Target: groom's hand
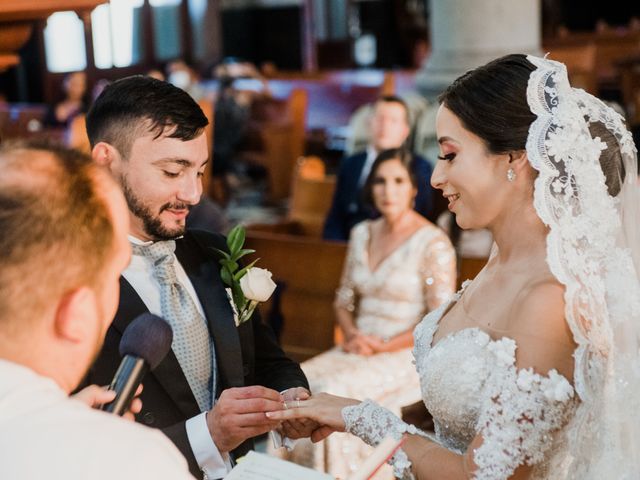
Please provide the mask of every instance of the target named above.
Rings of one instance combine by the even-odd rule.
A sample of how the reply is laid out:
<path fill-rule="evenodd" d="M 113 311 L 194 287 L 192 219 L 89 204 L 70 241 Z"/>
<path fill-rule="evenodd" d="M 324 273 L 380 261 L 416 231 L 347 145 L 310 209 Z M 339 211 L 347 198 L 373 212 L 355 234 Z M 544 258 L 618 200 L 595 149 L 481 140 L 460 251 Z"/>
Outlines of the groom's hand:
<path fill-rule="evenodd" d="M 310 436 L 319 426 L 315 421 L 307 419 L 293 419 L 284 422 L 277 430 L 282 436 L 292 439 L 306 438 Z M 281 392 L 284 402 L 285 409 L 294 407 L 297 401 L 308 399 L 311 395 L 309 391 L 303 387 L 294 387 Z"/>
<path fill-rule="evenodd" d="M 313 443 L 316 443 L 323 440 L 337 430 L 325 425 L 321 426 L 319 426 L 312 434 L 310 438 Z"/>
<path fill-rule="evenodd" d="M 277 428 L 281 422 L 277 420 L 271 420 L 266 417 L 265 412 L 282 410 L 284 406 L 282 396 L 276 391 L 260 386 L 252 386 L 228 389 L 223 392 L 213 408 L 207 415 L 207 422 L 212 439 L 220 452 L 228 452 L 234 449 L 247 439 L 260 435 Z"/>

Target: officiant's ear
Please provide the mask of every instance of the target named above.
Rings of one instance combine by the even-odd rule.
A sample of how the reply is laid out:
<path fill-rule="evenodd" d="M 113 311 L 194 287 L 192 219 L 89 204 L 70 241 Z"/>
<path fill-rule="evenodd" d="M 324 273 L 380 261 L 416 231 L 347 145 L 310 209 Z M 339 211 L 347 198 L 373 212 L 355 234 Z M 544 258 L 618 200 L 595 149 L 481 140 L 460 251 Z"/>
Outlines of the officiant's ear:
<path fill-rule="evenodd" d="M 95 292 L 90 287 L 83 286 L 66 293 L 60 300 L 57 306 L 54 316 L 53 331 L 57 337 L 69 343 L 78 344 L 95 335 L 96 325 L 92 319 L 97 318 L 96 313 L 98 310 Z"/>

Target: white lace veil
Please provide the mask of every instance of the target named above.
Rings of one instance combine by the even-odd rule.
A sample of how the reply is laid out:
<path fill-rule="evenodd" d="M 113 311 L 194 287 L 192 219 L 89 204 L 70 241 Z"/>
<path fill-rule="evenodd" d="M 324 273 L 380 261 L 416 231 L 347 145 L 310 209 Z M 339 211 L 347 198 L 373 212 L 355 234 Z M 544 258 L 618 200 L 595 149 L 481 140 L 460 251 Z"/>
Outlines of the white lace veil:
<path fill-rule="evenodd" d="M 527 92 L 529 106 L 537 118 L 530 127 L 526 148 L 531 165 L 539 172 L 534 191 L 534 205 L 539 216 L 550 229 L 547 241 L 547 259 L 552 273 L 565 286 L 566 318 L 576 343 L 574 381 L 581 403 L 564 439 L 567 450 L 563 465 L 553 467 L 565 473 L 557 476 L 577 479 L 636 478 L 640 475 L 640 278 L 640 222 L 636 148 L 621 116 L 602 102 L 584 91 L 570 87 L 565 66 L 555 61 L 528 56 L 528 60 L 537 67 L 530 75 Z"/>

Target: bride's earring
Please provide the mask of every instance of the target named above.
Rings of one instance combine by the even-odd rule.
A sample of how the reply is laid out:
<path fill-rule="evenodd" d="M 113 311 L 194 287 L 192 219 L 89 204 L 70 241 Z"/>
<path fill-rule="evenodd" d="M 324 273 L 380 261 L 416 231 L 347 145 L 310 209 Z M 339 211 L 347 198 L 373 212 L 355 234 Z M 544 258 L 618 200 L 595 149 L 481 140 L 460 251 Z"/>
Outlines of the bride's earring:
<path fill-rule="evenodd" d="M 507 172 L 507 179 L 509 182 L 513 182 L 515 180 L 516 176 L 516 175 L 513 169 L 511 168 L 509 168 Z"/>

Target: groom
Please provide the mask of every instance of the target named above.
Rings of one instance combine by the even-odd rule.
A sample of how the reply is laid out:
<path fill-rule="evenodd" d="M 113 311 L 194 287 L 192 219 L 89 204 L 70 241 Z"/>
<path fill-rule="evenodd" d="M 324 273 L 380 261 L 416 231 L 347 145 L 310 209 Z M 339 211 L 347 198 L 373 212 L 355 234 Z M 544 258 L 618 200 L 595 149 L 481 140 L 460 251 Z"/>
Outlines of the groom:
<path fill-rule="evenodd" d="M 175 330 L 172 350 L 159 366 L 145 378 L 142 396 L 143 408 L 136 421 L 162 430 L 184 454 L 194 475 L 211 479 L 224 477 L 231 467 L 233 459 L 252 448 L 251 438 L 276 428 L 279 424 L 266 418 L 265 411 L 282 409 L 284 397 L 278 392 L 290 389 L 287 397 L 308 395 L 308 383 L 299 366 L 287 358 L 276 342 L 273 333 L 257 316 L 237 327 L 221 279 L 216 249 L 227 250 L 223 236 L 185 228 L 185 221 L 191 207 L 199 201 L 202 193 L 202 175 L 208 159 L 207 140 L 203 131 L 208 122 L 201 110 L 188 94 L 170 84 L 147 77 L 135 76 L 116 81 L 104 90 L 87 115 L 87 129 L 94 161 L 108 168 L 122 188 L 128 204 L 130 221 L 129 239 L 133 250 L 132 260 L 120 279 L 121 297 L 116 317 L 107 334 L 105 344 L 87 379 L 90 383 L 109 384 L 119 364 L 118 346 L 124 329 L 138 315 L 147 311 L 163 316 Z M 311 434 L 303 427 L 285 432 L 294 437 Z"/>

